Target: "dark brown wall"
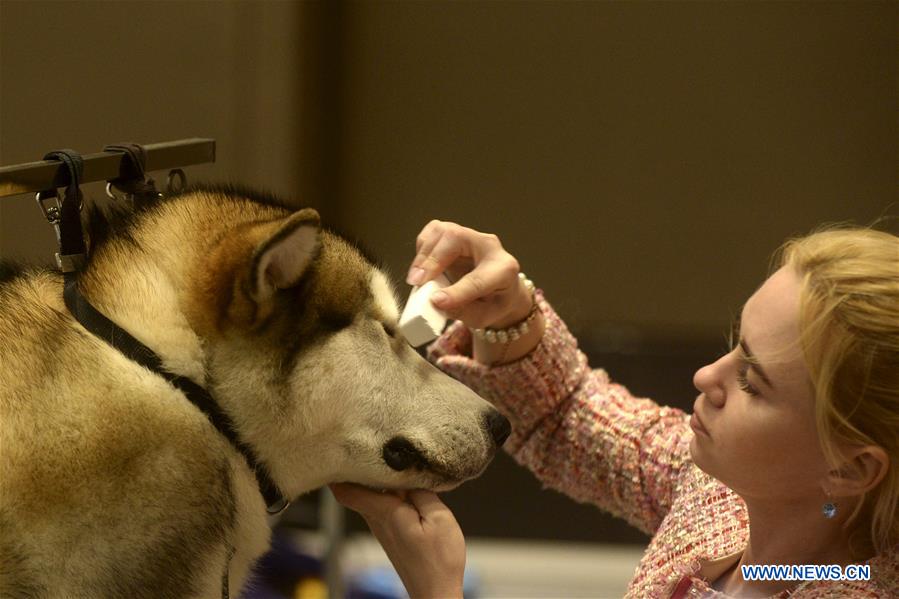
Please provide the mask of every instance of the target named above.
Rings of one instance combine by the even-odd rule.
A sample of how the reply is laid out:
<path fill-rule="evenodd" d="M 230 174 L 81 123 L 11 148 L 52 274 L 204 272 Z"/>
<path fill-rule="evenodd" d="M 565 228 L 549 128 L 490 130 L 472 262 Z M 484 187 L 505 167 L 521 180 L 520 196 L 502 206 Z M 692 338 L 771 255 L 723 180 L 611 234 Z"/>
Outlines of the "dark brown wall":
<path fill-rule="evenodd" d="M 788 235 L 806 232 L 821 222 L 849 219 L 868 223 L 899 198 L 899 139 L 897 3 L 534 2 L 357 4 L 346 15 L 338 220 L 378 249 L 398 275 L 412 257 L 415 232 L 431 218 L 455 220 L 499 234 L 580 331 L 601 329 L 604 323 L 628 323 L 658 331 L 716 333 L 765 275 L 769 255 Z"/>

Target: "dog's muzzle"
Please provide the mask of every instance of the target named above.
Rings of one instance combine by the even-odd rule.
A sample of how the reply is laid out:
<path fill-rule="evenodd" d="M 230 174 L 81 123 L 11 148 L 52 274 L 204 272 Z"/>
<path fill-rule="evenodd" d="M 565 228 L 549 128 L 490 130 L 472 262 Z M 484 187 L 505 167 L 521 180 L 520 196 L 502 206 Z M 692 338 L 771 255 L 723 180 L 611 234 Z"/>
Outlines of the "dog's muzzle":
<path fill-rule="evenodd" d="M 407 439 L 403 437 L 394 437 L 385 444 L 382 451 L 382 455 L 385 462 L 392 469 L 398 471 L 403 471 L 413 467 L 421 469 L 427 468 L 428 462 L 424 455 Z"/>
<path fill-rule="evenodd" d="M 484 417 L 485 423 L 485 427 L 490 437 L 497 447 L 501 447 L 509 436 L 511 432 L 511 425 L 508 419 L 496 410 L 490 410 Z"/>
<path fill-rule="evenodd" d="M 387 441 L 383 446 L 382 455 L 385 463 L 393 470 L 402 471 L 412 468 L 423 470 L 431 468 L 436 465 L 430 463 L 425 454 L 408 439 L 402 436 L 396 436 Z M 507 418 L 495 410 L 490 410 L 483 416 L 483 427 L 495 447 L 501 447 L 511 432 L 511 425 Z"/>

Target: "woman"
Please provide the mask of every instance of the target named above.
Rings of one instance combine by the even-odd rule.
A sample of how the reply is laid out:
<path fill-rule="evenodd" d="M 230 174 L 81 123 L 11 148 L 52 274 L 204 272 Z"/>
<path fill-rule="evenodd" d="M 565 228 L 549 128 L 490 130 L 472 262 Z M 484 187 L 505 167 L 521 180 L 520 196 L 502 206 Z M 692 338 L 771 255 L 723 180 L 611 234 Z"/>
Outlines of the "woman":
<path fill-rule="evenodd" d="M 899 597 L 899 237 L 863 229 L 822 231 L 787 243 L 779 254 L 778 268 L 745 303 L 734 350 L 696 372 L 694 383 L 699 392 L 692 415 L 632 396 L 601 370 L 591 370 L 570 333 L 540 292 L 534 292 L 498 239 L 451 223 L 432 221 L 422 230 L 407 281 L 417 285 L 447 270 L 456 283 L 431 300 L 458 320 L 428 350 L 436 364 L 498 406 L 512 421 L 513 433 L 504 447 L 548 486 L 617 514 L 653 537 L 629 587 L 628 597 Z M 461 597 L 465 540 L 451 513 L 432 492 L 414 491 L 403 497 L 347 485 L 333 486 L 338 501 L 363 515 L 393 562 L 412 597 Z M 870 565 L 870 580 L 802 581 L 781 574 L 770 580 L 753 580 L 742 566 L 816 564 L 839 565 L 835 573 L 865 577 L 853 564 Z"/>

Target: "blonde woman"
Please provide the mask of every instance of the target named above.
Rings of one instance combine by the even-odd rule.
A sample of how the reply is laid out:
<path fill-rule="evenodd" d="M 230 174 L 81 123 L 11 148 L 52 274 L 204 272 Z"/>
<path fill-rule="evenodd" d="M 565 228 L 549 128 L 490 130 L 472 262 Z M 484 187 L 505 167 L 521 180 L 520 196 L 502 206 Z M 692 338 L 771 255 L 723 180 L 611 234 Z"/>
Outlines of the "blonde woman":
<path fill-rule="evenodd" d="M 434 303 L 458 319 L 428 351 L 438 366 L 496 404 L 514 424 L 506 449 L 546 484 L 580 501 L 592 502 L 653 536 L 629 588 L 627 597 L 847 597 L 899 597 L 899 237 L 866 229 L 828 230 L 788 242 L 778 254 L 775 271 L 746 302 L 732 351 L 697 371 L 693 381 L 699 392 L 692 415 L 633 396 L 601 370 L 592 370 L 562 321 L 540 292 L 535 292 L 497 238 L 451 223 L 432 221 L 420 233 L 408 281 L 419 284 L 446 270 L 458 277 Z M 412 597 L 461 597 L 464 540 L 453 516 L 434 494 L 418 490 L 402 497 L 347 485 L 333 486 L 339 500 L 363 515 L 393 562 Z M 755 566 L 796 566 L 800 568 L 761 571 Z"/>

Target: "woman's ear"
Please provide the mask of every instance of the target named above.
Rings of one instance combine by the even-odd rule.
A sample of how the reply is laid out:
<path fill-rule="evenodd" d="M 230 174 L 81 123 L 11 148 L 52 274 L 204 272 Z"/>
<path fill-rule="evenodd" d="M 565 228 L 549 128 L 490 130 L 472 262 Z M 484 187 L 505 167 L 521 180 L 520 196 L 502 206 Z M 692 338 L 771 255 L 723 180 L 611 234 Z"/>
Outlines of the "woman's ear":
<path fill-rule="evenodd" d="M 890 464 L 890 458 L 884 449 L 875 445 L 853 447 L 843 452 L 845 460 L 837 469 L 831 470 L 827 477 L 826 487 L 833 496 L 838 497 L 858 496 L 875 488 L 883 479 L 888 471 Z"/>

